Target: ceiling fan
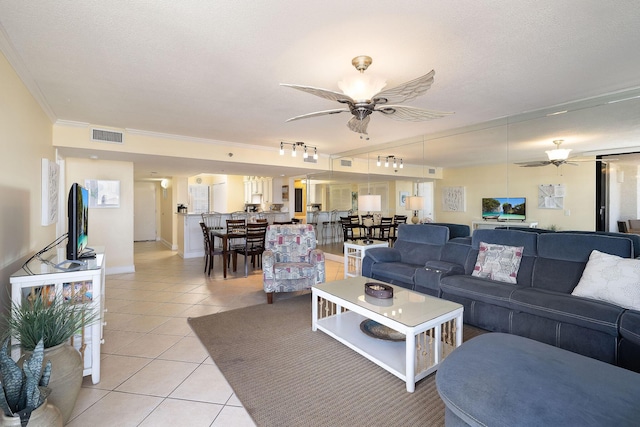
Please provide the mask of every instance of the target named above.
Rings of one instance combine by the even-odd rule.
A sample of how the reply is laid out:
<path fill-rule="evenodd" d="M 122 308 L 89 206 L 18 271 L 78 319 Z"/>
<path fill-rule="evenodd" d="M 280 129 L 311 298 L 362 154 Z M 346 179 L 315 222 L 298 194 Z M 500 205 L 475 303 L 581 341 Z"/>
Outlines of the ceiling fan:
<path fill-rule="evenodd" d="M 346 112 L 350 112 L 353 116 L 347 124 L 350 130 L 365 136 L 372 112 L 380 112 L 385 116 L 396 120 L 411 121 L 425 121 L 443 117 L 454 113 L 429 110 L 395 104 L 411 100 L 425 93 L 433 84 L 435 72 L 434 70 L 422 76 L 393 88 L 382 90 L 387 83 L 383 80 L 370 78 L 364 75 L 364 71 L 372 64 L 372 58 L 368 56 L 359 56 L 352 59 L 352 64 L 360 73 L 357 78 L 342 81 L 337 84 L 343 92 L 339 92 L 315 87 L 289 84 L 280 84 L 289 87 L 346 105 L 346 107 L 309 113 L 288 119 L 287 122 L 307 118 Z"/>
<path fill-rule="evenodd" d="M 552 142 L 556 145 L 556 149 L 545 151 L 549 159 L 545 161 L 538 161 L 515 163 L 523 167 L 537 167 L 551 165 L 558 167 L 561 165 L 566 164 L 574 166 L 578 165 L 576 162 L 568 161 L 568 157 L 571 149 L 561 149 L 560 146 L 564 141 L 562 140 L 555 140 Z"/>

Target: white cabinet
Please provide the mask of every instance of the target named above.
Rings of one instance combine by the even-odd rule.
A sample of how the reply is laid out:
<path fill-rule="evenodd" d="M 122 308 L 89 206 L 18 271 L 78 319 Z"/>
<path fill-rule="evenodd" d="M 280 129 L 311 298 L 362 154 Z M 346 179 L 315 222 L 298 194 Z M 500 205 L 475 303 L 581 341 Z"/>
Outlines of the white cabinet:
<path fill-rule="evenodd" d="M 497 227 L 506 227 L 510 226 L 512 227 L 516 227 L 537 228 L 539 222 L 535 221 L 526 221 L 528 222 L 520 221 L 489 221 L 481 220 L 479 221 L 472 221 L 472 231 L 478 229 L 493 229 Z"/>
<path fill-rule="evenodd" d="M 100 380 L 100 351 L 103 340 L 103 333 L 105 305 L 105 257 L 103 248 L 95 247 L 96 257 L 77 264 L 71 264 L 65 260 L 64 249 L 58 254 L 42 254 L 42 260 L 35 258 L 10 277 L 11 289 L 11 296 L 13 303 L 19 305 L 33 293 L 47 293 L 62 297 L 70 303 L 82 303 L 93 304 L 95 309 L 99 310 L 99 319 L 92 325 L 85 327 L 83 331 L 72 338 L 71 344 L 79 350 L 83 356 L 84 367 L 83 376 L 91 375 L 93 384 L 97 384 Z M 15 347 L 12 351 L 12 357 L 19 357 L 19 348 Z M 19 344 L 14 337 L 12 345 Z"/>
<path fill-rule="evenodd" d="M 388 242 L 378 242 L 370 244 L 366 244 L 361 241 L 356 241 L 352 242 L 344 242 L 344 278 L 361 276 L 362 262 L 366 254 L 367 249 L 379 247 L 388 247 Z"/>
<path fill-rule="evenodd" d="M 273 201 L 273 187 L 272 178 L 265 178 L 263 179 L 262 190 L 262 195 L 263 195 L 262 199 L 263 203 L 268 204 L 272 203 Z"/>
<path fill-rule="evenodd" d="M 177 237 L 178 241 L 178 255 L 185 259 L 190 258 L 203 257 L 205 253 L 204 246 L 204 238 L 201 227 L 199 224 L 202 220 L 202 216 L 194 214 L 178 214 L 178 233 Z"/>

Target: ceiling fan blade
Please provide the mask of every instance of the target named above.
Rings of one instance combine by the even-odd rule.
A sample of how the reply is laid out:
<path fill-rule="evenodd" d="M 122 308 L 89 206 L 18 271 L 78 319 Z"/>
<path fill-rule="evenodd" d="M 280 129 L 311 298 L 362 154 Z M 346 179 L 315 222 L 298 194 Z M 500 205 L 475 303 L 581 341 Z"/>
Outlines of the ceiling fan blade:
<path fill-rule="evenodd" d="M 515 164 L 520 166 L 521 167 L 537 167 L 546 166 L 552 164 L 550 161 L 534 161 L 530 162 L 525 162 L 515 163 Z"/>
<path fill-rule="evenodd" d="M 286 120 L 286 122 L 313 117 L 317 117 L 318 116 L 336 114 L 344 112 L 348 112 L 351 110 L 347 109 L 334 109 L 330 110 L 327 110 L 310 113 L 294 117 Z"/>
<path fill-rule="evenodd" d="M 355 101 L 350 97 L 343 93 L 315 87 L 290 84 L 284 84 L 280 83 L 281 86 L 289 87 L 295 89 L 330 100 L 334 101 L 343 102 L 349 102 L 353 103 Z"/>
<path fill-rule="evenodd" d="M 361 120 L 356 117 L 353 117 L 348 121 L 347 126 L 354 132 L 362 134 L 367 134 L 367 127 L 370 120 L 370 116 L 366 116 L 365 118 Z"/>
<path fill-rule="evenodd" d="M 453 112 L 444 112 L 431 110 L 427 110 L 413 107 L 397 105 L 385 105 L 381 107 L 376 107 L 374 111 L 378 111 L 390 118 L 397 120 L 418 122 L 419 121 L 425 121 L 439 118 L 454 114 Z"/>
<path fill-rule="evenodd" d="M 389 103 L 401 103 L 415 98 L 424 94 L 431 86 L 434 80 L 435 70 L 433 70 L 429 73 L 390 89 L 384 90 L 373 96 L 373 102 L 382 104 Z"/>

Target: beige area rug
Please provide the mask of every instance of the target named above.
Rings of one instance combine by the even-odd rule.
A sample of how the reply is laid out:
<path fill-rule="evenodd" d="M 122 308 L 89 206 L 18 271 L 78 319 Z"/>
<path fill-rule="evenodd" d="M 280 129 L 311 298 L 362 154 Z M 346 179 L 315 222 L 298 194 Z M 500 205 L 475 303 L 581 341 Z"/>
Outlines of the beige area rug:
<path fill-rule="evenodd" d="M 444 426 L 444 405 L 437 393 L 434 374 L 420 381 L 414 393 L 408 393 L 404 382 L 322 332 L 311 331 L 311 295 L 307 294 L 279 301 L 271 305 L 264 304 L 196 318 L 190 318 L 188 322 L 215 362 L 252 418 L 258 426 L 404 426 L 409 425 Z M 469 339 L 483 331 L 465 325 L 464 338 Z"/>

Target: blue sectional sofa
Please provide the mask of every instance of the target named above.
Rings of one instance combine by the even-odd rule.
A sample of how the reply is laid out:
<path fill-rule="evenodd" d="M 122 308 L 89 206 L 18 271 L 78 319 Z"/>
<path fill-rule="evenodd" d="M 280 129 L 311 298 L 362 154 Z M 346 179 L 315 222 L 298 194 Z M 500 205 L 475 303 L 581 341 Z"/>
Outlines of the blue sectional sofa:
<path fill-rule="evenodd" d="M 362 275 L 410 289 L 415 289 L 414 278 L 417 270 L 425 266 L 428 260 L 440 260 L 442 251 L 449 239 L 449 227 L 433 225 L 426 226 L 419 224 L 399 224 L 397 238 L 392 248 L 372 248 L 368 250 L 362 264 Z"/>
<path fill-rule="evenodd" d="M 423 234 L 424 229 L 438 230 L 437 226 L 425 227 L 421 230 L 412 225 L 400 229 L 398 242 L 394 248 L 375 248 L 368 251 L 363 262 L 363 275 L 463 304 L 465 323 L 490 331 L 515 334 L 640 372 L 640 313 L 611 303 L 572 295 L 593 250 L 625 258 L 634 258 L 633 242 L 629 238 L 591 233 L 534 233 L 516 230 L 481 229 L 474 232 L 470 244 L 445 238 L 441 231 Z M 520 264 L 512 284 L 473 275 L 481 243 L 522 248 Z M 411 247 L 412 263 L 402 262 L 406 246 Z M 420 256 L 420 245 L 424 245 Z M 402 243 L 405 238 L 410 242 Z"/>

